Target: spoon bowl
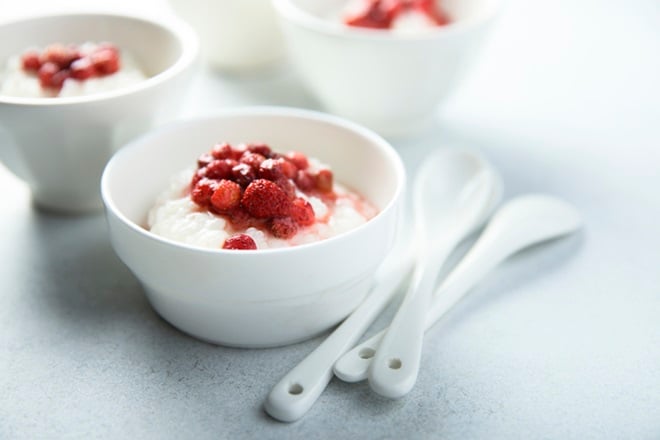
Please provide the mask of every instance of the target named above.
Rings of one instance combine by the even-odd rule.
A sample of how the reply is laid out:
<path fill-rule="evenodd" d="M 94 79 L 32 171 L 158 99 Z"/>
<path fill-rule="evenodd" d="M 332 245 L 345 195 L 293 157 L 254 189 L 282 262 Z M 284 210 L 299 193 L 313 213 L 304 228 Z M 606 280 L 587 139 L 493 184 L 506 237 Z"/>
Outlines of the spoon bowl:
<path fill-rule="evenodd" d="M 477 241 L 444 281 L 436 290 L 428 313 L 425 319 L 425 326 L 427 330 L 459 301 L 488 273 L 508 257 L 529 246 L 570 234 L 581 227 L 581 219 L 576 209 L 567 203 L 551 196 L 534 194 L 519 197 L 506 203 L 495 215 Z M 365 354 L 373 354 L 378 348 L 384 332 L 380 332 L 352 349 L 338 360 L 334 367 L 335 375 L 346 382 L 356 382 L 366 378 L 372 359 Z"/>
<path fill-rule="evenodd" d="M 369 375 L 370 385 L 378 394 L 392 398 L 400 397 L 408 392 L 416 381 L 421 355 L 425 316 L 431 301 L 431 294 L 439 271 L 454 247 L 481 225 L 492 212 L 501 195 L 501 179 L 491 166 L 478 154 L 462 150 L 439 150 L 428 157 L 420 168 L 413 190 L 413 205 L 417 237 L 420 248 L 412 283 L 372 363 Z"/>

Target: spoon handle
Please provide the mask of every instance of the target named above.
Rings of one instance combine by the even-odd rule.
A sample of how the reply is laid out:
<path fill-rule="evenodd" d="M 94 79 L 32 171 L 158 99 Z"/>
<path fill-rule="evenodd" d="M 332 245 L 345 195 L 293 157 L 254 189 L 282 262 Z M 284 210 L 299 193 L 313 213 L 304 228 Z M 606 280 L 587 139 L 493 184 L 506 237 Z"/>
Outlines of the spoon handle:
<path fill-rule="evenodd" d="M 506 227 L 506 222 L 496 220 L 504 211 L 505 207 L 511 207 L 516 203 L 520 203 L 525 199 L 521 197 L 511 201 L 501 209 L 466 255 L 436 290 L 432 300 L 430 309 L 425 320 L 425 326 L 427 330 L 458 302 L 488 273 L 509 256 L 526 247 L 554 238 L 569 234 L 580 227 L 579 217 L 573 208 L 563 203 L 555 207 L 555 223 L 546 225 L 545 229 L 524 239 L 520 237 L 519 232 Z M 373 355 L 379 351 L 379 345 L 385 333 L 386 329 L 355 347 L 338 360 L 334 368 L 335 375 L 346 382 L 355 382 L 366 379 Z"/>
<path fill-rule="evenodd" d="M 265 403 L 265 409 L 272 417 L 285 422 L 292 422 L 303 416 L 314 404 L 333 376 L 332 368 L 337 359 L 351 347 L 364 333 L 390 300 L 410 271 L 414 262 L 412 246 L 408 246 L 408 250 L 404 254 L 389 257 L 389 262 L 379 273 L 370 294 L 340 326 L 312 352 L 277 383 L 271 391 Z"/>
<path fill-rule="evenodd" d="M 412 388 L 416 380 L 420 362 L 425 327 L 424 322 L 429 307 L 431 303 L 432 293 L 438 271 L 455 245 L 456 240 L 448 239 L 440 243 L 432 255 L 422 255 L 418 260 L 411 283 L 402 303 L 383 338 L 375 355 L 368 374 L 370 387 L 377 393 L 387 398 L 398 398 L 408 393 Z"/>

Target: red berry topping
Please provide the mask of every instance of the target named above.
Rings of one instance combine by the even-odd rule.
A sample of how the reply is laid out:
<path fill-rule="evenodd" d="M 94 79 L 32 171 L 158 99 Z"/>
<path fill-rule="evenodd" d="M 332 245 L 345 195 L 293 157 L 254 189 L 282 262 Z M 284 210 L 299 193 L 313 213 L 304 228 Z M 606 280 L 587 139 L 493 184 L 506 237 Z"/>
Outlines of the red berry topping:
<path fill-rule="evenodd" d="M 40 56 L 39 52 L 32 50 L 24 52 L 21 58 L 21 65 L 24 70 L 36 73 L 41 66 Z"/>
<path fill-rule="evenodd" d="M 249 151 L 244 152 L 239 160 L 240 163 L 243 163 L 249 166 L 255 170 L 257 170 L 262 162 L 267 159 L 266 157 L 258 153 L 253 152 Z"/>
<path fill-rule="evenodd" d="M 118 71 L 120 66 L 119 51 L 115 46 L 108 44 L 99 45 L 94 51 L 84 56 L 76 45 L 64 45 L 59 43 L 50 45 L 42 52 L 32 51 L 27 51 L 21 56 L 22 67 L 26 72 L 37 73 L 41 86 L 45 88 L 59 90 L 66 79 L 70 78 L 81 81 L 100 76 L 112 74 Z"/>
<path fill-rule="evenodd" d="M 232 169 L 238 164 L 235 160 L 231 159 L 224 159 L 220 160 L 215 160 L 210 163 L 204 168 L 206 177 L 212 179 L 231 179 L 233 175 Z"/>
<path fill-rule="evenodd" d="M 219 213 L 227 213 L 239 207 L 241 198 L 241 187 L 236 183 L 232 181 L 223 179 L 218 182 L 217 186 L 210 199 L 211 206 Z"/>
<path fill-rule="evenodd" d="M 53 88 L 52 84 L 53 76 L 59 71 L 59 67 L 55 63 L 49 62 L 45 62 L 40 68 L 38 72 L 39 81 L 42 88 Z"/>
<path fill-rule="evenodd" d="M 61 69 L 52 75 L 50 83 L 50 87 L 58 90 L 62 88 L 64 81 L 71 77 L 71 73 L 69 69 Z"/>
<path fill-rule="evenodd" d="M 312 205 L 306 200 L 302 198 L 295 198 L 292 202 L 290 213 L 291 218 L 300 226 L 309 226 L 315 223 L 315 214 Z"/>
<path fill-rule="evenodd" d="M 69 68 L 72 62 L 80 58 L 81 56 L 79 52 L 75 47 L 62 45 L 64 44 L 51 44 L 45 49 L 41 55 L 41 62 L 43 63 L 50 62 L 56 64 L 61 69 Z"/>
<path fill-rule="evenodd" d="M 228 214 L 231 222 L 234 229 L 239 230 L 244 230 L 251 226 L 254 226 L 257 221 L 247 212 L 241 207 L 239 207 Z"/>
<path fill-rule="evenodd" d="M 245 190 L 241 202 L 242 205 L 247 212 L 254 217 L 259 218 L 284 217 L 289 215 L 291 202 L 288 196 L 278 185 L 271 181 L 263 179 L 257 179 L 250 183 Z"/>
<path fill-rule="evenodd" d="M 243 231 L 249 227 L 270 231 L 274 236 L 285 239 L 293 236 L 299 228 L 312 225 L 316 220 L 312 205 L 306 200 L 297 196 L 298 192 L 313 192 L 318 196 L 331 201 L 334 194 L 332 190 L 333 176 L 329 170 L 309 171 L 309 160 L 303 153 L 291 152 L 285 155 L 273 151 L 266 144 L 242 144 L 235 147 L 227 143 L 215 144 L 210 152 L 202 155 L 197 160 L 198 167 L 191 180 L 191 199 L 200 206 L 225 217 L 235 231 Z"/>
<path fill-rule="evenodd" d="M 353 13 L 345 17 L 344 21 L 347 25 L 352 26 L 380 29 L 386 29 L 390 27 L 395 17 L 399 13 L 403 6 L 400 0 L 363 0 L 360 8 Z"/>
<path fill-rule="evenodd" d="M 217 144 L 212 148 L 211 153 L 212 156 L 217 159 L 237 159 L 241 156 L 239 155 L 237 158 L 233 149 L 230 144 L 226 143 L 220 143 L 222 144 Z"/>
<path fill-rule="evenodd" d="M 283 239 L 288 239 L 295 235 L 298 230 L 298 227 L 296 223 L 292 218 L 288 217 L 282 217 L 278 218 L 274 218 L 271 223 L 270 228 L 271 231 L 275 237 Z"/>
<path fill-rule="evenodd" d="M 286 154 L 286 158 L 292 163 L 300 170 L 306 170 L 309 166 L 309 162 L 307 156 L 302 153 L 293 151 Z"/>
<path fill-rule="evenodd" d="M 267 158 L 272 154 L 272 150 L 271 149 L 268 145 L 264 144 L 248 144 L 246 147 L 248 151 L 259 154 Z"/>
<path fill-rule="evenodd" d="M 198 168 L 202 168 L 205 167 L 215 160 L 215 159 L 212 155 L 208 153 L 203 153 L 197 160 L 197 164 Z"/>
<path fill-rule="evenodd" d="M 357 10 L 349 12 L 344 18 L 344 22 L 348 25 L 368 28 L 381 29 L 391 28 L 393 23 L 400 14 L 408 11 L 415 10 L 419 11 L 439 26 L 449 24 L 450 20 L 447 14 L 438 4 L 437 0 L 363 0 Z"/>
<path fill-rule="evenodd" d="M 436 1 L 432 0 L 417 0 L 413 3 L 413 7 L 417 9 L 423 13 L 429 18 L 434 21 L 436 25 L 441 26 L 446 25 L 450 23 L 450 19 L 447 13 L 442 9 L 438 5 Z"/>
<path fill-rule="evenodd" d="M 197 204 L 201 206 L 206 207 L 210 206 L 211 202 L 211 198 L 215 191 L 218 185 L 218 182 L 210 179 L 203 178 L 198 181 L 191 192 L 191 197 L 193 201 Z"/>
<path fill-rule="evenodd" d="M 96 75 L 96 71 L 89 58 L 87 57 L 78 59 L 71 63 L 71 77 L 77 80 L 86 80 Z"/>
<path fill-rule="evenodd" d="M 118 50 L 108 46 L 95 50 L 90 56 L 92 65 L 93 65 L 97 73 L 102 76 L 116 73 L 120 68 L 120 63 Z"/>
<path fill-rule="evenodd" d="M 315 188 L 316 182 L 315 177 L 306 171 L 298 170 L 295 178 L 295 182 L 298 187 L 302 191 L 307 192 L 312 190 Z"/>
<path fill-rule="evenodd" d="M 249 235 L 245 234 L 238 234 L 233 236 L 226 239 L 222 247 L 223 249 L 240 250 L 253 250 L 257 249 L 256 243 L 254 241 Z"/>
<path fill-rule="evenodd" d="M 321 192 L 327 193 L 332 191 L 333 185 L 333 175 L 331 171 L 327 169 L 322 169 L 316 174 L 315 179 L 315 184 L 316 188 Z"/>
<path fill-rule="evenodd" d="M 285 177 L 291 179 L 295 178 L 297 171 L 298 171 L 295 165 L 291 162 L 283 158 L 271 158 L 263 161 L 258 168 L 258 174 L 260 178 L 264 178 L 270 180 L 276 180 Z"/>
<path fill-rule="evenodd" d="M 248 165 L 243 163 L 239 163 L 232 168 L 232 176 L 234 181 L 238 183 L 242 187 L 246 187 L 256 178 L 256 174 L 253 168 Z"/>
<path fill-rule="evenodd" d="M 286 194 L 292 201 L 296 196 L 296 187 L 292 180 L 285 177 L 282 177 L 274 181 Z"/>

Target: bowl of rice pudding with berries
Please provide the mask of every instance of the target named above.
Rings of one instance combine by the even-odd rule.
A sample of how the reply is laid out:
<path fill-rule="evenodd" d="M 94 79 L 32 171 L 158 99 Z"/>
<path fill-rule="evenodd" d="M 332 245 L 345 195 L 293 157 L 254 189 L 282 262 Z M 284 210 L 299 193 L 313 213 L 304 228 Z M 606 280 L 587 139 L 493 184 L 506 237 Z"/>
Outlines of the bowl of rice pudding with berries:
<path fill-rule="evenodd" d="M 217 344 L 244 347 L 267 347 L 293 343 L 315 336 L 340 322 L 363 300 L 371 284 L 373 273 L 390 249 L 397 230 L 406 175 L 400 157 L 386 141 L 369 130 L 335 117 L 305 110 L 257 107 L 225 112 L 215 116 L 178 123 L 161 128 L 134 141 L 115 154 L 104 171 L 101 185 L 111 240 L 116 253 L 140 281 L 151 304 L 162 317 L 186 333 Z"/>
<path fill-rule="evenodd" d="M 69 213 L 94 211 L 102 208 L 99 186 L 101 173 L 107 161 L 117 148 L 155 125 L 173 119 L 177 113 L 198 57 L 198 41 L 193 31 L 179 19 L 162 21 L 127 15 L 95 13 L 77 13 L 26 18 L 0 25 L 0 135 L 11 148 L 0 151 L 0 159 L 30 186 L 34 202 L 39 207 Z"/>
<path fill-rule="evenodd" d="M 437 108 L 455 91 L 474 61 L 479 48 L 500 6 L 500 0 L 275 0 L 274 5 L 281 23 L 285 40 L 293 62 L 308 88 L 328 111 L 355 121 L 373 129 L 385 136 L 400 136 L 415 133 L 429 125 L 435 117 Z"/>

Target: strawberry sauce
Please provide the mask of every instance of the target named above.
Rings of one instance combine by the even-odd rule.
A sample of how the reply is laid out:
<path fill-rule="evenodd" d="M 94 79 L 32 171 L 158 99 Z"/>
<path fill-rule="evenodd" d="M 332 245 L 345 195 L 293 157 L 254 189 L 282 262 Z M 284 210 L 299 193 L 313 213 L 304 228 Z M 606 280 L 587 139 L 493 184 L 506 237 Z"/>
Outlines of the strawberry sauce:
<path fill-rule="evenodd" d="M 234 147 L 226 142 L 214 146 L 211 151 L 200 156 L 190 186 L 190 198 L 199 208 L 223 216 L 234 230 L 238 231 L 253 227 L 270 232 L 275 238 L 288 239 L 295 235 L 299 229 L 312 225 L 317 221 L 313 207 L 301 194 L 317 197 L 327 203 L 332 203 L 337 197 L 333 187 L 333 172 L 326 168 L 312 169 L 306 156 L 301 152 L 276 153 L 266 144 L 242 144 Z M 226 239 L 223 248 L 228 249 L 256 249 L 255 243 L 248 235 L 240 233 Z"/>
<path fill-rule="evenodd" d="M 350 26 L 377 29 L 389 29 L 393 27 L 394 23 L 402 14 L 411 13 L 416 13 L 421 14 L 427 18 L 430 23 L 436 26 L 443 26 L 450 23 L 450 19 L 448 15 L 435 0 L 361 0 L 356 8 L 345 15 L 343 19 L 345 24 Z"/>
<path fill-rule="evenodd" d="M 53 91 L 58 91 L 62 88 L 64 81 L 70 78 L 80 81 L 84 81 L 88 79 L 101 77 L 113 74 L 119 71 L 121 66 L 120 54 L 117 47 L 108 43 L 99 45 L 91 52 L 85 53 L 76 45 L 58 44 L 49 45 L 43 51 L 31 50 L 25 51 L 21 56 L 21 67 L 26 73 L 36 75 L 42 88 Z"/>

